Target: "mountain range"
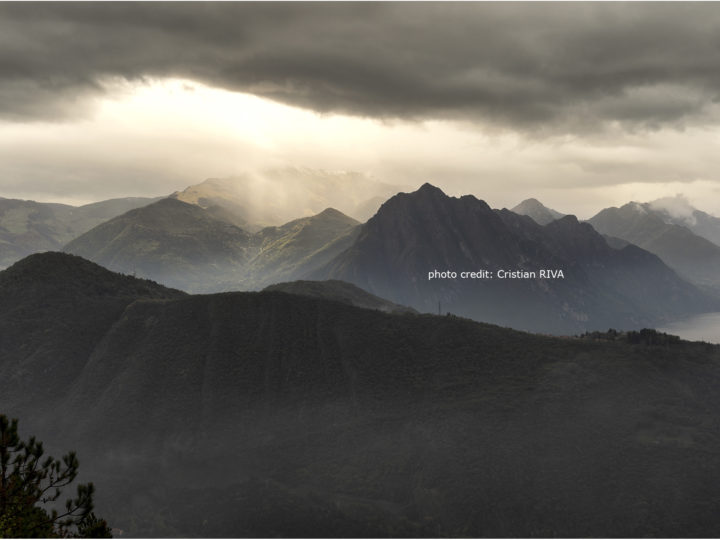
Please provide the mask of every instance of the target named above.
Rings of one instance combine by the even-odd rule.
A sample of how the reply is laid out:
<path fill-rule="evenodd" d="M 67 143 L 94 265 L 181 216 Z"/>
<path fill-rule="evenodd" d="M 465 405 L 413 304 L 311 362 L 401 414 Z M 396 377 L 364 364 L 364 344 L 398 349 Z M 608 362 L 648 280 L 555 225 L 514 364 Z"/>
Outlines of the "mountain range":
<path fill-rule="evenodd" d="M 659 256 L 664 262 L 683 277 L 713 296 L 720 294 L 720 219 L 692 207 L 685 198 L 678 196 L 660 199 L 647 203 L 631 202 L 619 208 L 613 207 L 602 210 L 588 221 L 597 231 L 604 235 L 607 242 L 613 247 L 620 249 L 631 243 Z M 540 224 L 547 224 L 563 216 L 534 199 L 528 199 L 511 210 L 516 213 L 530 216 Z"/>
<path fill-rule="evenodd" d="M 364 224 L 332 208 L 279 225 L 257 228 L 257 214 L 247 210 L 258 206 L 238 191 L 238 186 L 252 187 L 253 178 L 247 177 L 244 184 L 236 179 L 210 180 L 106 220 L 68 242 L 63 249 L 122 273 L 144 277 L 188 292 L 205 293 L 238 290 L 259 290 L 273 284 L 287 281 L 336 279 L 356 285 L 376 295 L 423 312 L 448 312 L 483 321 L 534 331 L 569 334 L 612 327 L 628 329 L 661 325 L 690 314 L 718 310 L 720 285 L 720 247 L 682 226 L 670 222 L 656 208 L 660 202 L 604 210 L 585 224 L 547 208 L 535 199 L 527 199 L 512 210 L 494 210 L 471 195 L 453 199 L 428 183 L 416 192 L 395 194 Z M 119 210 L 122 204 L 140 206 L 148 200 L 122 200 L 89 205 L 84 214 L 99 220 L 111 209 Z M 430 272 L 486 272 L 494 278 L 427 279 Z M 318 186 L 327 186 L 330 180 L 344 183 L 349 177 L 294 170 L 294 174 L 316 177 Z M 531 279 L 501 279 L 499 271 L 523 273 Z M 699 213 L 693 219 L 709 228 L 713 218 Z M 56 249 L 57 240 L 50 238 L 42 249 Z M 302 200 L 314 200 L 313 190 L 305 190 Z M 555 273 L 551 279 L 537 275 L 539 271 Z M 43 230 L 36 218 L 33 233 Z M 59 210 L 40 205 L 47 212 Z"/>
<path fill-rule="evenodd" d="M 258 217 L 218 198 L 199 197 L 205 187 L 160 200 L 108 201 L 73 217 L 64 206 L 1 200 L 4 245 L 20 246 L 22 236 L 49 250 L 68 237 L 64 251 L 32 254 L 0 272 L 0 412 L 20 419 L 24 432 L 42 439 L 51 455 L 77 450 L 83 478 L 97 485 L 97 513 L 129 537 L 717 537 L 719 486 L 720 347 L 642 329 L 688 314 L 719 310 L 710 279 L 678 268 L 697 253 L 712 253 L 714 243 L 673 220 L 689 214 L 635 203 L 582 222 L 528 199 L 512 210 L 495 210 L 474 196 L 451 197 L 427 183 L 415 192 L 393 194 L 364 224 L 329 206 L 282 224 L 260 227 Z M 710 233 L 715 218 L 691 214 Z M 71 229 L 94 220 L 100 220 L 80 235 Z M 516 329 L 566 335 L 562 337 L 525 333 Z"/>
<path fill-rule="evenodd" d="M 596 216 L 607 216 L 598 221 L 602 222 L 609 221 L 608 215 L 617 215 L 617 211 L 621 209 L 624 216 L 620 219 L 625 220 L 632 215 L 631 210 L 635 210 L 641 215 L 650 215 L 655 219 L 645 226 L 651 229 L 659 223 L 655 218 L 659 218 L 664 224 L 681 226 L 720 247 L 720 219 L 707 213 L 692 207 L 687 199 L 681 195 L 673 197 L 666 197 L 646 203 L 631 202 L 620 209 L 613 207 L 602 210 Z M 511 210 L 515 213 L 531 217 L 540 224 L 544 225 L 565 215 L 547 207 L 536 199 L 531 198 L 523 201 Z M 615 230 L 621 231 L 633 227 L 626 225 L 616 225 Z M 629 235 L 639 234 L 640 238 L 644 238 L 644 234 L 630 230 Z M 636 215 L 634 220 L 640 219 Z"/>
<path fill-rule="evenodd" d="M 609 208 L 600 212 L 588 221 L 597 231 L 629 242 L 658 255 L 665 263 L 692 282 L 720 294 L 720 246 L 693 232 L 686 221 L 679 225 L 678 220 L 667 219 L 669 215 L 664 211 L 657 210 L 657 203 L 639 203 L 631 202 L 619 208 Z M 711 223 L 709 219 L 698 223 Z"/>
<path fill-rule="evenodd" d="M 210 292 L 257 289 L 272 283 L 295 279 L 325 263 L 350 245 L 355 237 L 359 223 L 334 209 L 327 209 L 317 215 L 292 221 L 279 227 L 268 227 L 252 234 L 231 223 L 220 218 L 210 210 L 172 198 L 167 198 L 109 220 L 67 244 L 63 250 L 84 257 L 115 271 L 148 278 L 192 292 Z"/>
<path fill-rule="evenodd" d="M 24 432 L 38 437 L 53 456 L 72 448 L 78 452 L 83 479 L 96 483 L 96 512 L 129 537 L 646 537 L 714 537 L 720 533 L 716 501 L 720 495 L 720 433 L 716 419 L 720 411 L 720 347 L 690 343 L 652 332 L 592 334 L 583 338 L 556 338 L 534 335 L 449 316 L 385 313 L 326 298 L 273 291 L 193 296 L 108 270 L 63 252 L 32 255 L 0 273 L 0 411 L 20 418 Z"/>
<path fill-rule="evenodd" d="M 136 209 L 108 221 L 80 236 L 65 246 L 65 251 L 84 257 L 115 271 L 154 279 L 170 286 L 191 290 L 201 288 L 204 284 L 231 281 L 241 284 L 243 277 L 239 272 L 252 256 L 252 236 L 238 227 L 220 219 L 198 206 L 167 198 L 144 207 Z"/>
<path fill-rule="evenodd" d="M 530 218 L 506 210 L 494 211 L 486 203 L 471 196 L 449 198 L 438 188 L 426 184 L 416 192 L 394 196 L 364 225 L 353 245 L 311 276 L 316 279 L 338 279 L 352 283 L 374 294 L 425 312 L 434 312 L 439 303 L 441 310 L 483 321 L 535 331 L 565 333 L 612 327 L 631 328 L 653 325 L 680 312 L 695 313 L 717 309 L 718 303 L 681 279 L 655 256 L 633 245 L 614 250 L 590 225 L 581 223 L 573 216 L 566 216 L 543 227 Z M 565 277 L 561 279 L 542 279 L 537 275 L 530 279 L 500 279 L 501 271 L 538 272 L 542 269 L 560 269 Z M 486 270 L 493 273 L 493 279 L 427 279 L 435 270 L 461 272 Z"/>
<path fill-rule="evenodd" d="M 32 253 L 59 249 L 68 242 L 107 220 L 133 209 L 151 203 L 159 199 L 143 198 L 129 198 L 113 199 L 77 207 L 68 205 L 52 203 L 40 203 L 15 199 L 0 198 L 0 268 L 3 268 Z"/>
<path fill-rule="evenodd" d="M 292 167 L 286 167 L 226 178 L 212 178 L 173 193 L 169 197 L 201 207 L 212 217 L 232 224 L 250 233 L 254 233 L 265 227 L 280 226 L 299 217 L 309 217 L 329 208 L 338 208 L 362 221 L 370 217 L 385 200 L 401 189 L 359 173 Z M 76 207 L 70 205 L 0 198 L 0 268 L 4 268 L 31 253 L 60 249 L 68 243 L 96 226 L 133 209 L 159 201 L 163 197 L 149 198 L 132 197 L 108 200 Z"/>
<path fill-rule="evenodd" d="M 336 209 L 363 222 L 373 215 L 382 202 L 399 191 L 403 187 L 388 184 L 359 173 L 294 167 L 266 169 L 256 173 L 224 178 L 212 178 L 172 194 L 170 197 L 233 216 L 234 223 L 251 232 L 255 232 L 265 226 L 277 226 L 297 218 L 314 215 L 329 207 Z"/>

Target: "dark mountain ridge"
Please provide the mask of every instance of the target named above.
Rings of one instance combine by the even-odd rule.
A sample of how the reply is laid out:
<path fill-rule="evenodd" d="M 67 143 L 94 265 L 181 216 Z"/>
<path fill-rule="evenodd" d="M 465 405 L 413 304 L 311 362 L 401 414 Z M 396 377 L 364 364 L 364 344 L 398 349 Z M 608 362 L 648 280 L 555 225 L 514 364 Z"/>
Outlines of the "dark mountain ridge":
<path fill-rule="evenodd" d="M 717 536 L 720 530 L 717 510 L 720 432 L 715 419 L 720 412 L 720 348 L 672 340 L 661 346 L 630 345 L 619 341 L 549 338 L 447 316 L 382 313 L 327 300 L 278 292 L 236 293 L 190 296 L 127 276 L 119 276 L 66 253 L 30 257 L 0 275 L 0 410 L 22 418 L 26 428 L 46 442 L 48 448 L 78 449 L 84 475 L 97 484 L 97 511 L 128 536 L 273 537 L 346 537 Z"/>
<path fill-rule="evenodd" d="M 628 329 L 656 325 L 691 314 L 720 309 L 720 304 L 677 277 L 654 256 L 613 242 L 614 249 L 593 228 L 571 216 L 560 217 L 542 227 L 531 218 L 506 210 L 495 211 L 472 195 L 452 199 L 428 183 L 412 194 L 399 194 L 385 202 L 376 215 L 363 226 L 334 209 L 250 234 L 220 218 L 217 213 L 169 198 L 110 220 L 67 245 L 66 250 L 87 257 L 114 270 L 145 276 L 193 292 L 259 289 L 273 283 L 301 279 L 340 279 L 393 302 L 427 312 L 443 311 L 521 329 L 563 334 L 617 327 Z M 427 279 L 432 270 L 458 272 L 483 270 L 494 273 L 493 279 Z M 511 272 L 563 271 L 563 278 L 500 279 L 499 271 Z"/>
<path fill-rule="evenodd" d="M 590 225 L 579 223 L 574 216 L 566 216 L 543 227 L 530 218 L 506 210 L 494 211 L 484 202 L 470 195 L 452 199 L 434 186 L 426 184 L 415 193 L 393 196 L 362 228 L 354 245 L 312 275 L 314 279 L 338 279 L 350 282 L 378 296 L 427 312 L 434 312 L 440 303 L 442 310 L 479 320 L 536 331 L 566 333 L 613 327 L 633 328 L 651 325 L 683 314 L 715 310 L 719 306 L 694 287 L 680 279 L 655 256 L 633 246 L 615 250 Z M 537 272 L 542 269 L 562 269 L 565 279 L 499 279 L 499 270 Z M 494 279 L 427 279 L 432 270 L 456 272 L 486 270 L 493 272 Z"/>
<path fill-rule="evenodd" d="M 64 392 L 82 369 L 99 336 L 118 319 L 128 305 L 140 299 L 158 301 L 183 297 L 184 293 L 164 287 L 156 283 L 114 273 L 98 265 L 76 256 L 54 252 L 30 255 L 0 273 L 0 329 L 0 377 L 4 382 L 2 392 L 8 401 L 31 408 L 38 407 L 46 412 L 52 401 L 52 397 Z M 28 372 L 39 374 L 37 378 L 27 376 Z"/>

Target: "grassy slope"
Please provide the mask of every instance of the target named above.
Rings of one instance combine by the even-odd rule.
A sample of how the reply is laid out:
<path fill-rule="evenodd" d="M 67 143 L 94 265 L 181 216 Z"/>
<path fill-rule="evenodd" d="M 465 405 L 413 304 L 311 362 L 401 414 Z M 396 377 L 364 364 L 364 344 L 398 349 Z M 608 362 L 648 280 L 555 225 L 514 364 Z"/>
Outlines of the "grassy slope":
<path fill-rule="evenodd" d="M 131 198 L 113 199 L 76 207 L 68 205 L 0 198 L 0 268 L 7 266 L 32 253 L 50 250 L 56 250 L 74 238 L 105 221 L 132 209 L 151 203 L 158 199 L 140 198 Z"/>
<path fill-rule="evenodd" d="M 194 290 L 206 282 L 213 282 L 237 276 L 250 256 L 251 248 L 251 238 L 249 234 L 234 225 L 215 218 L 209 213 L 199 207 L 172 199 L 164 199 L 149 206 L 131 211 L 106 222 L 69 243 L 64 250 L 93 260 L 116 271 L 152 277 L 167 284 L 187 290 Z"/>
<path fill-rule="evenodd" d="M 250 263 L 247 270 L 254 284 L 258 288 L 272 283 L 300 278 L 309 271 L 326 263 L 343 250 L 350 246 L 358 232 L 358 222 L 336 210 L 329 208 L 317 215 L 292 221 L 279 227 L 269 227 L 258 232 L 256 236 L 260 250 Z"/>

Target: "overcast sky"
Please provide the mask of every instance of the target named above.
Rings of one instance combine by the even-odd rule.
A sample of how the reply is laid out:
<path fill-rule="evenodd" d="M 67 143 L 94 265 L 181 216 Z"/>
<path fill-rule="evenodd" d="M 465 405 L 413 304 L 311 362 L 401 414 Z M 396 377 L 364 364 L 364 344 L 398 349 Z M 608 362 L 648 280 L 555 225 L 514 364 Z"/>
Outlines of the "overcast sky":
<path fill-rule="evenodd" d="M 0 196 L 79 203 L 114 197 L 165 194 L 206 179 L 289 165 L 320 169 L 357 171 L 388 183 L 416 186 L 428 181 L 455 195 L 472 193 L 495 207 L 512 206 L 531 196 L 562 212 L 588 217 L 604 207 L 683 193 L 698 208 L 720 215 L 720 4 L 712 3 L 418 3 L 149 3 L 0 3 Z"/>

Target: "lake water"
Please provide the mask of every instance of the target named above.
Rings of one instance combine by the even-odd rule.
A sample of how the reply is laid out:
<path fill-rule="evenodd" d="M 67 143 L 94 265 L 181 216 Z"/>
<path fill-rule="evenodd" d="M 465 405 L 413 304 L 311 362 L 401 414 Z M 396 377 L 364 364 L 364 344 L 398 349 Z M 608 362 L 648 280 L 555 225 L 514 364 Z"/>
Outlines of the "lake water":
<path fill-rule="evenodd" d="M 656 330 L 679 336 L 683 339 L 697 341 L 704 341 L 714 343 L 720 343 L 720 313 L 708 313 L 679 320 L 657 329 Z"/>

